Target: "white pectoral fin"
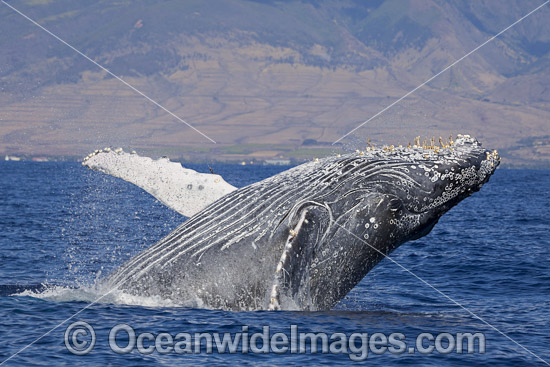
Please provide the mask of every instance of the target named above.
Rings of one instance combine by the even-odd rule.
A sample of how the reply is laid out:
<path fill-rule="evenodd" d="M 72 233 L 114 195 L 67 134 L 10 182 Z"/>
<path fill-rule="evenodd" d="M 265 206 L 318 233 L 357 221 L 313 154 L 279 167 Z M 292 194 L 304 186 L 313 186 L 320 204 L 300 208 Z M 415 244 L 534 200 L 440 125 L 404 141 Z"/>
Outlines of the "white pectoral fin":
<path fill-rule="evenodd" d="M 163 158 L 156 160 L 150 158 L 124 152 L 120 149 L 114 150 L 107 148 L 101 151 L 96 151 L 86 157 L 82 163 L 86 167 L 117 177 L 134 184 L 146 191 L 167 206 L 185 216 L 190 217 L 221 197 L 237 189 L 228 183 L 220 175 L 200 173 L 193 170 L 184 168 L 180 163 L 172 162 L 167 158 Z"/>

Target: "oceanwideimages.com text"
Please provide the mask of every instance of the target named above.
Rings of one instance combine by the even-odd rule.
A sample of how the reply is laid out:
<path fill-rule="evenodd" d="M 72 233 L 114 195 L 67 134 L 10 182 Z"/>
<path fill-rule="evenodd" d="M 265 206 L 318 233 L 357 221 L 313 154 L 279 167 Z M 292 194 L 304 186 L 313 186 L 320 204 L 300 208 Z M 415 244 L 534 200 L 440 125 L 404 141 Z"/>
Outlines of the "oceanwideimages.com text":
<path fill-rule="evenodd" d="M 300 331 L 297 325 L 291 325 L 286 332 L 273 332 L 270 326 L 263 326 L 260 331 L 252 332 L 249 326 L 243 325 L 238 332 L 219 333 L 215 332 L 179 332 L 175 333 L 165 332 L 156 333 L 150 332 L 138 332 L 128 324 L 118 324 L 110 329 L 108 337 L 104 341 L 112 351 L 118 354 L 137 352 L 141 354 L 204 354 L 221 353 L 262 354 L 270 353 L 279 354 L 289 353 L 294 354 L 345 354 L 353 361 L 365 361 L 371 354 L 378 355 L 386 353 L 397 354 L 429 354 L 433 353 L 446 354 L 454 353 L 461 354 L 486 353 L 486 339 L 484 334 L 479 332 L 453 333 L 444 332 L 436 334 L 425 332 L 415 335 L 412 339 L 399 332 L 386 333 L 376 332 L 372 333 L 364 332 L 345 333 L 309 332 Z M 94 328 L 83 320 L 70 324 L 64 335 L 65 345 L 70 352 L 77 355 L 83 355 L 91 353 L 98 342 Z"/>

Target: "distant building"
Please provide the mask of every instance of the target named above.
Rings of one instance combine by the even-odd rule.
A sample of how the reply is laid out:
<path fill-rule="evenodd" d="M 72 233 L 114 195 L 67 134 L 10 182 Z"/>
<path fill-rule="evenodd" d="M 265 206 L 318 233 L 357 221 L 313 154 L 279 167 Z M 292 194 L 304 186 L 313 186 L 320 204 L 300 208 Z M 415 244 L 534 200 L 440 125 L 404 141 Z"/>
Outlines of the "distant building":
<path fill-rule="evenodd" d="M 5 157 L 5 161 L 21 161 L 21 158 L 16 156 L 12 156 L 6 155 Z"/>
<path fill-rule="evenodd" d="M 269 165 L 290 165 L 290 160 L 286 159 L 266 159 L 264 162 L 264 164 Z"/>

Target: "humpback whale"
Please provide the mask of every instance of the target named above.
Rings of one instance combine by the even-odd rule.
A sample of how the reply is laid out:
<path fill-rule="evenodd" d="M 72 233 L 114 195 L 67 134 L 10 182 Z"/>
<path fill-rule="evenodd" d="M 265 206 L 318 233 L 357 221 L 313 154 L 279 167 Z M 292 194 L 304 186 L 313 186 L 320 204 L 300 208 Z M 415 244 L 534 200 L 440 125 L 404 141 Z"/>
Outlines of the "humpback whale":
<path fill-rule="evenodd" d="M 212 196 L 203 209 L 197 204 L 192 209 L 179 211 L 190 218 L 157 243 L 130 259 L 103 281 L 107 286 L 120 289 L 135 295 L 164 297 L 187 305 L 191 301 L 197 306 L 235 310 L 328 310 L 334 306 L 383 258 L 405 242 L 419 238 L 429 233 L 442 215 L 462 200 L 479 190 L 489 179 L 501 161 L 498 152 L 487 150 L 473 137 L 459 135 L 456 140 L 436 146 L 433 142 L 421 145 L 418 138 L 412 146 L 368 147 L 363 151 L 319 159 L 300 165 L 256 183 L 237 189 L 215 177 L 210 185 L 204 184 L 202 190 Z M 116 158 L 109 164 L 101 161 L 102 155 L 116 157 L 113 151 L 88 156 L 83 164 L 140 184 L 129 168 L 116 172 Z M 149 179 L 144 188 L 169 206 L 181 196 L 165 198 L 167 190 L 153 190 Z M 202 180 L 202 174 L 186 172 L 181 167 L 181 190 L 192 191 L 184 180 Z M 128 161 L 144 159 L 134 154 Z M 157 164 L 168 164 L 166 159 Z"/>

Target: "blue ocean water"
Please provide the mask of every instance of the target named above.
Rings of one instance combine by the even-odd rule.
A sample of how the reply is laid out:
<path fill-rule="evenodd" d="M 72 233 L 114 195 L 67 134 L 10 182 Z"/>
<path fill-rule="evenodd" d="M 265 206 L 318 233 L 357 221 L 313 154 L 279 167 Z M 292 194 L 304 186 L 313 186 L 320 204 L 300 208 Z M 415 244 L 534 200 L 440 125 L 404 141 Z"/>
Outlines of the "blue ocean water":
<path fill-rule="evenodd" d="M 130 325 L 137 334 L 148 332 L 156 336 L 160 333 L 238 333 L 247 325 L 250 335 L 269 325 L 271 334 L 281 332 L 290 335 L 291 324 L 301 332 L 332 333 L 404 334 L 407 346 L 413 345 L 419 333 L 484 333 L 486 340 L 486 353 L 463 354 L 421 353 L 369 353 L 365 361 L 383 365 L 466 366 L 544 366 L 539 357 L 550 362 L 550 223 L 550 171 L 499 169 L 483 189 L 447 213 L 428 236 L 400 247 L 390 256 L 410 273 L 386 258 L 331 312 L 235 312 L 177 307 L 167 300 L 151 299 L 130 299 L 113 295 L 92 303 L 100 294 L 94 293 L 93 284 L 127 259 L 166 235 L 185 219 L 129 183 L 86 169 L 76 163 L 0 162 L 0 362 L 21 351 L 4 365 L 108 365 L 141 366 L 147 364 L 176 365 L 225 365 L 231 363 L 246 365 L 346 365 L 352 363 L 348 353 L 206 353 L 193 354 L 163 353 L 142 354 L 135 350 L 128 354 L 117 354 L 110 349 L 108 338 L 111 328 L 122 323 Z M 287 167 L 215 165 L 214 170 L 235 186 L 242 186 L 277 173 Z M 67 326 L 76 321 L 85 321 L 95 330 L 96 344 L 87 355 L 75 355 L 66 348 L 64 336 Z M 189 167 L 207 172 L 206 165 Z"/>

